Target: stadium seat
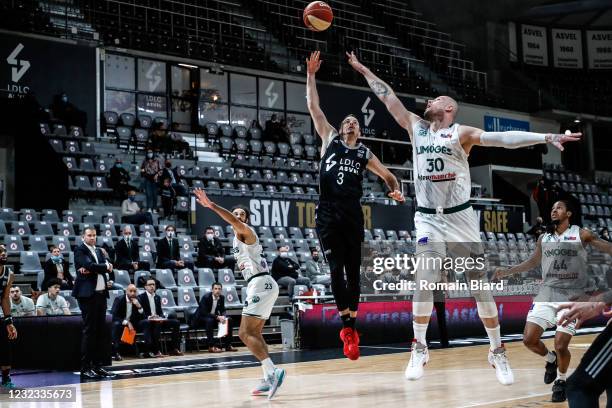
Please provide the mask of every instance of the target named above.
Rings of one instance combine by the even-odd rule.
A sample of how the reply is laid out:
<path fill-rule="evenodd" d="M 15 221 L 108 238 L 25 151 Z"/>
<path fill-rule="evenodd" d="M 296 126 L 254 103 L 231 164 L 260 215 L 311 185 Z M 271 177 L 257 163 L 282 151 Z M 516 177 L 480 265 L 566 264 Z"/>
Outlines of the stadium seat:
<path fill-rule="evenodd" d="M 301 229 L 297 227 L 290 227 L 289 230 L 289 236 L 294 239 L 303 239 L 303 235 Z"/>
<path fill-rule="evenodd" d="M 126 149 L 130 147 L 129 146 L 131 142 L 132 136 L 132 132 L 130 128 L 125 126 L 121 126 L 116 128 L 116 135 L 117 133 L 116 142 L 118 147 L 122 149 Z"/>
<path fill-rule="evenodd" d="M 281 142 L 277 144 L 278 152 L 278 153 L 282 158 L 286 158 L 288 157 L 290 152 L 290 148 L 289 144 L 282 142 Z"/>
<path fill-rule="evenodd" d="M 65 145 L 64 150 L 69 153 L 72 154 L 77 154 L 81 153 L 81 150 L 78 142 L 69 140 L 65 142 Z"/>
<path fill-rule="evenodd" d="M 222 136 L 230 138 L 233 136 L 233 130 L 230 125 L 226 124 L 222 124 L 219 128 L 220 132 L 221 132 Z"/>
<path fill-rule="evenodd" d="M 128 271 L 115 269 L 113 270 L 115 279 L 114 283 L 120 286 L 124 289 L 126 289 L 128 285 L 132 283 L 130 279 L 130 277 Z"/>
<path fill-rule="evenodd" d="M 295 285 L 293 289 L 293 297 L 299 296 L 303 296 L 307 291 L 308 293 L 308 287 L 305 285 Z"/>
<path fill-rule="evenodd" d="M 189 200 L 187 197 L 183 197 L 179 196 L 180 197 L 176 197 L 176 201 L 175 210 L 178 213 L 185 213 L 189 212 Z"/>
<path fill-rule="evenodd" d="M 176 305 L 172 291 L 167 289 L 156 289 L 156 293 L 159 297 L 160 295 L 162 308 L 166 311 L 173 311 L 184 310 L 181 308 Z"/>
<path fill-rule="evenodd" d="M 138 287 L 144 287 L 144 283 L 145 284 L 147 279 L 148 279 L 152 276 L 150 271 L 138 270 L 137 269 L 134 273 L 134 284 Z M 142 261 L 142 256 L 141 259 Z"/>
<path fill-rule="evenodd" d="M 20 273 L 25 274 L 37 274 L 43 269 L 41 265 L 38 253 L 33 251 L 22 251 L 20 254 Z"/>
<path fill-rule="evenodd" d="M 206 131 L 206 133 L 209 139 L 214 138 L 218 135 L 219 129 L 217 124 L 212 122 L 210 123 L 206 123 L 205 127 Z"/>
<path fill-rule="evenodd" d="M 39 255 L 43 255 L 49 252 L 49 248 L 47 244 L 47 241 L 44 236 L 31 236 L 29 240 L 29 250 L 38 253 Z"/>
<path fill-rule="evenodd" d="M 248 131 L 249 134 L 251 139 L 254 140 L 260 140 L 261 138 L 261 130 L 258 128 L 250 128 Z"/>
<path fill-rule="evenodd" d="M 234 146 L 234 141 L 229 137 L 224 136 L 220 138 L 221 152 L 223 154 L 227 155 L 231 153 L 232 153 Z"/>
<path fill-rule="evenodd" d="M 67 236 L 54 236 L 52 239 L 52 243 L 53 245 L 58 247 L 62 253 L 72 252 L 71 251 L 71 247 L 69 239 Z"/>
<path fill-rule="evenodd" d="M 218 281 L 221 282 L 224 286 L 228 285 L 229 286 L 235 286 L 236 282 L 234 274 L 232 270 L 228 268 L 222 268 L 224 269 L 219 269 L 218 274 Z"/>
<path fill-rule="evenodd" d="M 56 153 L 60 154 L 64 153 L 64 149 L 63 145 L 61 141 L 57 139 L 49 139 L 49 143 L 50 143 L 53 149 Z"/>
<path fill-rule="evenodd" d="M 81 171 L 90 173 L 95 171 L 93 160 L 89 158 L 81 158 L 80 161 L 78 169 Z"/>
<path fill-rule="evenodd" d="M 129 127 L 134 127 L 136 122 L 136 119 L 134 114 L 128 113 L 122 113 L 120 116 L 121 125 Z"/>
<path fill-rule="evenodd" d="M 81 127 L 77 126 L 71 126 L 69 132 L 69 136 L 75 138 L 80 138 L 85 136 Z"/>
<path fill-rule="evenodd" d="M 30 236 L 32 234 L 31 233 L 28 222 L 18 221 L 14 221 L 10 223 L 11 227 L 12 234 L 14 235 L 18 235 L 24 237 Z"/>
<path fill-rule="evenodd" d="M 168 269 L 156 269 L 155 272 L 155 278 L 159 281 L 161 286 L 165 289 L 176 289 L 177 287 L 176 281 L 175 281 L 172 270 Z"/>
<path fill-rule="evenodd" d="M 140 236 L 139 239 L 138 244 L 141 249 L 147 252 L 156 253 L 157 253 L 156 246 L 156 244 L 154 238 L 147 238 L 144 236 Z"/>
<path fill-rule="evenodd" d="M 225 286 L 221 289 L 225 298 L 225 306 L 229 308 L 239 308 L 243 306 L 243 305 L 238 296 L 236 286 Z"/>
<path fill-rule="evenodd" d="M 139 251 L 141 263 L 142 262 L 147 262 L 151 268 L 152 267 L 156 264 L 155 263 L 153 257 L 151 253 L 152 252 L 144 251 Z"/>
<path fill-rule="evenodd" d="M 77 299 L 72 296 L 72 291 L 70 290 L 64 290 L 59 293 L 65 300 L 68 305 L 71 314 L 77 314 L 81 313 L 81 311 L 79 307 Z"/>
<path fill-rule="evenodd" d="M 106 179 L 105 177 L 95 176 L 93 178 L 93 189 L 96 191 L 103 193 L 109 193 L 113 192 L 113 189 L 109 188 L 107 184 Z"/>
<path fill-rule="evenodd" d="M 54 232 L 51 223 L 50 223 L 46 221 L 36 221 L 34 224 L 36 235 L 49 237 L 54 235 Z"/>
<path fill-rule="evenodd" d="M 303 137 L 304 143 L 306 146 L 315 144 L 315 138 L 313 135 L 309 134 L 304 134 Z"/>
<path fill-rule="evenodd" d="M 57 234 L 61 236 L 68 237 L 74 237 L 75 235 L 74 229 L 72 224 L 70 223 L 64 222 L 66 223 L 58 223 L 57 226 Z"/>
<path fill-rule="evenodd" d="M 74 179 L 74 185 L 73 189 L 75 190 L 89 192 L 96 190 L 92 187 L 89 177 L 85 176 L 76 176 Z"/>
<path fill-rule="evenodd" d="M 264 148 L 265 154 L 269 156 L 273 156 L 276 152 L 277 147 L 275 143 L 274 142 L 266 141 L 264 143 Z"/>
<path fill-rule="evenodd" d="M 225 233 L 222 227 L 218 225 L 212 225 L 211 228 L 213 228 L 214 232 L 216 237 L 220 239 L 224 239 L 225 237 Z M 231 227 L 230 225 L 229 227 Z"/>
<path fill-rule="evenodd" d="M 216 281 L 213 271 L 209 268 L 198 268 L 198 286 L 201 288 L 206 288 L 211 289 L 212 284 Z"/>
<path fill-rule="evenodd" d="M 197 286 L 197 283 L 194 276 L 192 271 L 187 268 L 182 269 L 177 271 L 178 286 L 181 287 L 193 287 Z"/>
<path fill-rule="evenodd" d="M 178 306 L 184 310 L 193 308 L 197 308 L 199 305 L 197 297 L 195 295 L 193 287 L 180 287 L 178 290 Z"/>
<path fill-rule="evenodd" d="M 124 291 L 122 290 L 109 290 L 109 297 L 107 300 L 107 311 L 110 311 L 114 302 L 116 298 L 124 295 Z"/>
<path fill-rule="evenodd" d="M 119 117 L 117 113 L 112 111 L 105 111 L 103 114 L 103 122 L 106 128 L 115 128 L 117 125 L 119 121 Z"/>
<path fill-rule="evenodd" d="M 3 208 L 1 209 L 0 210 L 0 220 L 9 221 L 15 221 L 19 220 L 17 215 L 12 208 Z"/>
<path fill-rule="evenodd" d="M 41 213 L 42 213 L 42 220 L 46 222 L 55 223 L 60 222 L 59 217 L 57 211 L 53 209 L 43 209 Z"/>
<path fill-rule="evenodd" d="M 39 220 L 39 216 L 34 209 L 21 209 L 19 216 L 19 221 L 30 222 L 38 221 Z"/>

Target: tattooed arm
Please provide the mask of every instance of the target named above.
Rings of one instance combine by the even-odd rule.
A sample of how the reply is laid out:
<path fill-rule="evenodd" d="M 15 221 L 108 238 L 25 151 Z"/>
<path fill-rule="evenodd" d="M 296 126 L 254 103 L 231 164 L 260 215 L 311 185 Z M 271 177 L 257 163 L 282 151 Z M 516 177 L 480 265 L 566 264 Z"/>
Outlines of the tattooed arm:
<path fill-rule="evenodd" d="M 358 72 L 364 76 L 374 93 L 385 105 L 387 109 L 401 127 L 407 130 L 412 138 L 412 125 L 421 119 L 419 116 L 407 110 L 388 84 L 387 84 L 375 75 L 366 67 L 360 63 L 353 52 L 347 54 L 349 64 Z"/>

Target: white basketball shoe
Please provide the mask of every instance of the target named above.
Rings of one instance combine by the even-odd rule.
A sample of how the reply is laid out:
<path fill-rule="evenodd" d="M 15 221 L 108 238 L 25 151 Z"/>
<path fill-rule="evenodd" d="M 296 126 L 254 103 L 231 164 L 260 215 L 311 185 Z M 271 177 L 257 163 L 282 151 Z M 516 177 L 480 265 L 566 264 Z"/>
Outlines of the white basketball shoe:
<path fill-rule="evenodd" d="M 509 385 L 513 384 L 514 380 L 512 369 L 511 369 L 504 345 L 493 350 L 489 350 L 488 356 L 488 360 L 491 365 L 495 368 L 496 372 L 496 376 L 499 382 L 503 385 Z"/>
<path fill-rule="evenodd" d="M 429 355 L 427 346 L 417 342 L 416 340 L 413 340 L 411 351 L 411 355 L 410 360 L 407 367 L 405 371 L 405 375 L 406 379 L 411 380 L 416 380 L 422 377 L 424 373 L 423 367 L 429 360 Z"/>

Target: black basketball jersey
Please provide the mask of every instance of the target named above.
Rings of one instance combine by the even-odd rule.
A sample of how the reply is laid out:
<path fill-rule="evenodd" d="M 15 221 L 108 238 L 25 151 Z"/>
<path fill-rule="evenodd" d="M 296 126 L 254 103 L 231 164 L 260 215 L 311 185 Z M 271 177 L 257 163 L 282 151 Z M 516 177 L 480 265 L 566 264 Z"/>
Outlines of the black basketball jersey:
<path fill-rule="evenodd" d="M 363 194 L 363 174 L 366 169 L 371 153 L 369 149 L 360 142 L 354 147 L 350 147 L 345 144 L 341 136 L 334 132 L 327 148 L 320 162 L 319 179 L 319 193 L 321 201 L 338 201 L 340 202 L 348 200 L 359 202 Z"/>
<path fill-rule="evenodd" d="M 10 269 L 6 264 L 3 269 L 3 274 L 1 278 L 0 276 L 0 294 L 1 296 L 4 292 L 5 288 L 7 287 L 10 273 Z"/>

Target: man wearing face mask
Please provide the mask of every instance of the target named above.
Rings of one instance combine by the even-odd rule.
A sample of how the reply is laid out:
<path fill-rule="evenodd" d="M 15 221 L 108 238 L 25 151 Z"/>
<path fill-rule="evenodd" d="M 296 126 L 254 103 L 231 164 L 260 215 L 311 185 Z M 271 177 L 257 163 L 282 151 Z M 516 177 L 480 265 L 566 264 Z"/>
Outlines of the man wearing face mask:
<path fill-rule="evenodd" d="M 10 377 L 12 341 L 17 339 L 17 331 L 13 323 L 11 313 L 10 296 L 10 288 L 13 284 L 14 278 L 13 273 L 7 265 L 7 252 L 5 246 L 0 244 L 0 290 L 2 311 L 4 316 L 2 320 L 0 335 L 0 367 L 2 375 L 1 387 L 5 389 L 12 389 L 16 387 L 12 382 Z"/>
<path fill-rule="evenodd" d="M 160 178 L 161 180 L 170 179 L 171 185 L 176 192 L 178 196 L 187 196 L 187 191 L 184 185 L 180 183 L 181 178 L 176 169 L 172 169 L 172 164 L 170 160 L 165 160 L 165 167 L 162 171 L 161 177 Z"/>
<path fill-rule="evenodd" d="M 146 202 L 147 210 L 151 211 L 158 208 L 157 205 L 157 200 L 158 190 L 157 192 L 158 183 L 162 170 L 160 162 L 154 155 L 152 150 L 148 150 L 145 158 L 141 166 L 141 176 L 143 177 L 146 197 Z"/>
<path fill-rule="evenodd" d="M 50 258 L 43 264 L 44 278 L 41 289 L 48 288 L 50 279 L 58 279 L 60 282 L 60 290 L 69 290 L 73 288 L 74 280 L 69 270 L 69 264 L 64 259 L 59 248 L 53 245 L 51 248 Z"/>
<path fill-rule="evenodd" d="M 224 268 L 234 269 L 235 261 L 234 257 L 225 255 L 225 251 L 220 240 L 215 235 L 213 227 L 206 227 L 204 236 L 201 237 L 198 243 L 198 252 L 197 265 L 198 267 L 215 269 Z"/>
<path fill-rule="evenodd" d="M 171 269 L 174 271 L 179 269 L 188 268 L 192 270 L 194 269 L 194 263 L 182 261 L 180 254 L 180 245 L 178 239 L 175 237 L 176 233 L 176 228 L 172 225 L 168 225 L 165 230 L 166 237 L 159 240 L 157 244 L 157 253 L 158 257 L 157 264 L 157 268 L 162 269 Z"/>
<path fill-rule="evenodd" d="M 130 271 L 143 270 L 149 271 L 150 267 L 149 263 L 147 262 L 140 261 L 138 240 L 132 238 L 132 231 L 131 226 L 127 225 L 123 227 L 122 233 L 123 233 L 122 239 L 118 240 L 117 244 L 115 245 L 116 257 L 115 265 L 117 269 Z"/>
<path fill-rule="evenodd" d="M 279 287 L 286 287 L 290 298 L 293 299 L 293 292 L 295 284 L 302 285 L 306 285 L 311 290 L 311 283 L 308 278 L 300 276 L 299 272 L 300 268 L 299 264 L 289 257 L 289 249 L 288 245 L 283 247 L 279 248 L 279 256 L 274 259 L 271 270 L 272 277 L 277 281 Z"/>
<path fill-rule="evenodd" d="M 312 250 L 312 259 L 306 261 L 305 268 L 305 276 L 313 283 L 326 285 L 330 285 L 331 281 L 331 276 L 323 268 L 323 259 L 319 256 L 319 252 L 316 248 Z"/>
<path fill-rule="evenodd" d="M 152 226 L 153 222 L 151 213 L 141 211 L 141 210 L 137 202 L 135 201 L 136 197 L 136 193 L 133 189 L 128 192 L 128 198 L 122 202 L 122 222 L 137 225 L 148 224 Z"/>

